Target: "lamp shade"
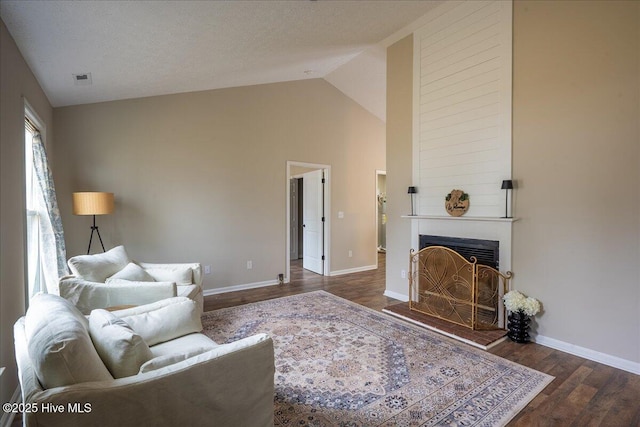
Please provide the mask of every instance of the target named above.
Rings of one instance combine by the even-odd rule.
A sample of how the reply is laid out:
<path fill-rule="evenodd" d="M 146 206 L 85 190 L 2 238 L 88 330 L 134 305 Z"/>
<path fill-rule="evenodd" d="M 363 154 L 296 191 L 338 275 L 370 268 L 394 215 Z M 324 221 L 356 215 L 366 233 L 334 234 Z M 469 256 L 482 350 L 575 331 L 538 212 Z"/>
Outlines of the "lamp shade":
<path fill-rule="evenodd" d="M 411 187 L 408 187 L 408 194 L 416 194 L 417 192 L 417 187 L 413 186 L 409 186 Z"/>
<path fill-rule="evenodd" d="M 104 215 L 113 213 L 114 209 L 114 193 L 98 192 L 77 192 L 73 194 L 73 215 Z"/>
<path fill-rule="evenodd" d="M 502 183 L 501 189 L 513 189 L 513 184 L 512 180 L 503 180 Z"/>

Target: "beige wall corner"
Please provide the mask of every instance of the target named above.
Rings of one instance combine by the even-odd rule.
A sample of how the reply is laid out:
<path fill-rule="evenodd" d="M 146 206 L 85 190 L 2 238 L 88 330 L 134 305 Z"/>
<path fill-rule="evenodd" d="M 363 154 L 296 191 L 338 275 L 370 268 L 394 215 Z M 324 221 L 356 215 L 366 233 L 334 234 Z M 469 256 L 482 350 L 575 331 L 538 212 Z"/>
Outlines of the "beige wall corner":
<path fill-rule="evenodd" d="M 387 217 L 386 294 L 392 297 L 402 295 L 408 296 L 408 278 L 401 278 L 401 271 L 407 272 L 409 264 L 409 252 L 411 248 L 411 220 L 400 217 L 410 213 L 410 203 L 407 189 L 412 183 L 412 169 L 413 65 L 413 35 L 410 35 L 388 47 L 387 54 Z"/>
<path fill-rule="evenodd" d="M 386 118 L 386 50 L 379 46 L 372 46 L 324 77 L 326 80 L 384 122 Z"/>
<path fill-rule="evenodd" d="M 628 1 L 583 1 L 559 2 L 516 1 L 514 7 L 513 171 L 519 187 L 514 191 L 515 215 L 521 219 L 514 224 L 513 263 L 515 287 L 543 301 L 544 312 L 536 317 L 535 329 L 541 338 L 550 338 L 634 362 L 640 362 L 640 144 L 639 124 L 640 118 L 639 53 L 640 3 Z"/>
<path fill-rule="evenodd" d="M 18 318 L 24 314 L 25 304 L 25 252 L 24 221 L 26 217 L 24 192 L 25 180 L 24 153 L 24 98 L 44 121 L 47 128 L 47 138 L 45 142 L 48 148 L 52 148 L 52 108 L 47 98 L 26 63 L 4 23 L 0 20 L 0 114 L 0 186 L 0 216 L 1 220 L 0 245 L 0 366 L 6 366 L 7 370 L 1 377 L 0 399 L 3 403 L 9 401 L 17 386 L 17 376 L 13 340 L 13 325 Z"/>

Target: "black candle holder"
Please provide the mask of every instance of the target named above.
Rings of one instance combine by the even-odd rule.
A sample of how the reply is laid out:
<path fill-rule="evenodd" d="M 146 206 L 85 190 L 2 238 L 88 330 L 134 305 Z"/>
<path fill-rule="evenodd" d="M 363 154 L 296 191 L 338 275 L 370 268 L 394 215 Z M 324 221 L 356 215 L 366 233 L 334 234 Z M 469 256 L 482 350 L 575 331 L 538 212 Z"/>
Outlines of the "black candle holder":
<path fill-rule="evenodd" d="M 505 195 L 505 214 L 504 218 L 509 218 L 508 213 L 508 192 L 513 189 L 513 181 L 511 180 L 503 180 L 502 182 L 501 189 L 502 189 L 506 190 Z"/>
<path fill-rule="evenodd" d="M 408 189 L 407 193 L 410 195 L 411 205 L 411 216 L 415 216 L 414 203 L 414 196 L 417 192 L 417 187 L 413 186 L 409 186 Z"/>

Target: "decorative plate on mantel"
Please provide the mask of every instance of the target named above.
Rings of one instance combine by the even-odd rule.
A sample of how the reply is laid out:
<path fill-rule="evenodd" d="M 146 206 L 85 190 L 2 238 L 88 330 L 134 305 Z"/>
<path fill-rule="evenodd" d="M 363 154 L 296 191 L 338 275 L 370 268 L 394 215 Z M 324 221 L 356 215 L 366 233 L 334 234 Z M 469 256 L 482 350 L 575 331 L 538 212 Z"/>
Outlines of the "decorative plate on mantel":
<path fill-rule="evenodd" d="M 463 191 L 458 189 L 454 189 L 446 196 L 445 203 L 445 208 L 448 214 L 455 217 L 459 217 L 465 214 L 469 207 L 469 195 Z"/>

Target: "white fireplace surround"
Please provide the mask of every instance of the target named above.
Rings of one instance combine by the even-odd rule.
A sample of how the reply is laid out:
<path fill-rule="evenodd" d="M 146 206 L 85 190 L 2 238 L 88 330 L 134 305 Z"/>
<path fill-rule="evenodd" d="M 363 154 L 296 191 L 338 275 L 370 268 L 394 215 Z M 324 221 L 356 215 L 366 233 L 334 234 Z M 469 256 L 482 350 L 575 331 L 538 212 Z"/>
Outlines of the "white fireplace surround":
<path fill-rule="evenodd" d="M 500 271 L 504 273 L 511 270 L 512 266 L 511 254 L 512 250 L 512 224 L 518 219 L 514 218 L 468 217 L 427 216 L 419 215 L 415 216 L 402 216 L 412 220 L 412 241 L 411 245 L 415 250 L 419 250 L 419 235 L 424 234 L 451 237 L 493 240 L 499 242 L 499 261 Z M 514 280 L 517 273 L 514 271 Z"/>
<path fill-rule="evenodd" d="M 517 272 L 512 271 L 512 227 L 517 218 L 484 217 L 473 217 L 463 216 L 459 217 L 447 216 L 415 215 L 402 215 L 403 219 L 411 221 L 411 248 L 418 252 L 420 247 L 419 236 L 424 235 L 491 240 L 499 242 L 499 271 L 503 273 L 510 271 L 514 274 L 514 279 L 510 281 L 510 289 L 514 289 L 514 280 L 517 280 Z M 407 283 L 406 294 L 386 290 L 384 295 L 405 302 L 409 300 Z"/>
<path fill-rule="evenodd" d="M 503 273 L 512 269 L 512 225 L 516 219 L 499 217 L 505 210 L 505 194 L 500 185 L 504 179 L 512 179 L 511 103 L 512 93 L 512 1 L 488 0 L 472 2 L 446 2 L 429 13 L 429 22 L 414 32 L 413 85 L 413 185 L 418 187 L 416 216 L 404 216 L 412 221 L 411 248 L 419 250 L 419 234 L 451 237 L 493 240 L 499 242 L 499 268 Z M 466 215 L 459 217 L 445 216 L 444 203 L 445 195 L 453 189 L 462 189 L 470 195 L 471 202 Z"/>

